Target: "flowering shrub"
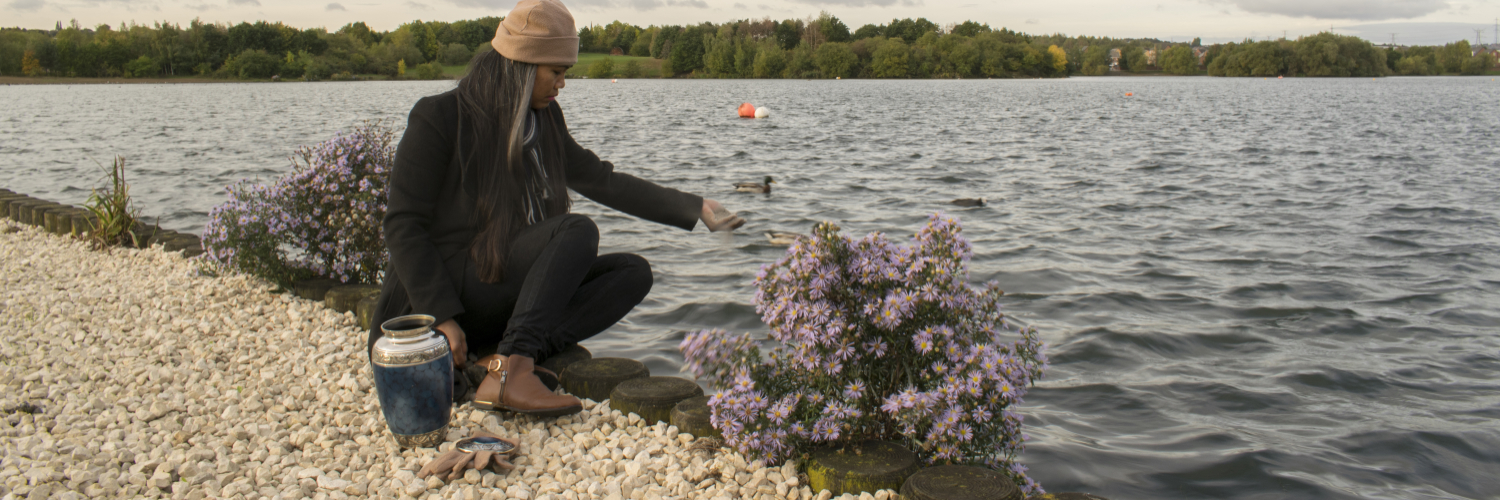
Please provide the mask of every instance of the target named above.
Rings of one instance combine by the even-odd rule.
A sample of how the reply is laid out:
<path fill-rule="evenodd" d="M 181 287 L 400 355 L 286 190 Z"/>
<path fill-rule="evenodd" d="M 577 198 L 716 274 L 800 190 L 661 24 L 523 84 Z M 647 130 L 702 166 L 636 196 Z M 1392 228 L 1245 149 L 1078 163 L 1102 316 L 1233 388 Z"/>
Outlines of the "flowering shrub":
<path fill-rule="evenodd" d="M 956 219 L 936 213 L 908 246 L 897 245 L 878 232 L 859 239 L 841 236 L 833 223 L 818 224 L 812 236 L 795 242 L 780 261 L 764 267 L 756 278 L 755 305 L 778 344 L 763 356 L 756 340 L 715 329 L 690 333 L 681 344 L 689 372 L 720 389 L 709 401 L 712 424 L 722 432 L 727 444 L 750 456 L 776 463 L 812 446 L 851 444 L 875 438 L 902 442 L 929 463 L 962 463 L 985 466 L 1008 474 L 1026 494 L 1042 492 L 1014 459 L 1023 448 L 1022 417 L 1007 408 L 1021 401 L 1027 387 L 1040 377 L 1048 362 L 1034 327 L 1014 325 L 999 309 L 1001 292 L 993 281 L 981 289 L 968 285 L 967 263 L 973 253 Z"/>
<path fill-rule="evenodd" d="M 299 279 L 315 276 L 334 278 L 342 282 L 378 283 L 387 261 L 381 226 L 386 208 L 388 174 L 394 161 L 396 131 L 382 122 L 370 121 L 323 143 L 297 148 L 292 171 L 269 186 L 242 181 L 228 187 L 229 201 L 213 209 L 203 237 L 204 259 L 228 269 L 259 276 L 283 285 Z"/>

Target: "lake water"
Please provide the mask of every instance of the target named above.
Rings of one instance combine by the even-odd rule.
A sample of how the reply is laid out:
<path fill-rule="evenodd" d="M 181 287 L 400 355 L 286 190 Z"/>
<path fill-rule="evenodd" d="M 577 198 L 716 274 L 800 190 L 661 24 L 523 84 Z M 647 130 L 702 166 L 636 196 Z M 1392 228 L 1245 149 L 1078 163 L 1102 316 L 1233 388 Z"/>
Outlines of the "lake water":
<path fill-rule="evenodd" d="M 688 329 L 764 330 L 750 303 L 754 272 L 784 251 L 766 244 L 762 230 L 806 231 L 818 220 L 836 220 L 848 231 L 910 234 L 935 210 L 957 214 L 975 245 L 972 276 L 1002 283 L 1012 315 L 1041 328 L 1054 364 L 1022 408 L 1032 440 L 1022 460 L 1049 491 L 1087 491 L 1113 498 L 1500 498 L 1500 234 L 1499 83 L 1486 78 L 1287 79 L 1109 78 L 1026 81 L 571 81 L 560 99 L 576 139 L 629 173 L 721 200 L 751 221 L 735 236 L 682 231 L 635 220 L 582 201 L 575 208 L 600 222 L 604 251 L 637 251 L 653 262 L 658 280 L 649 299 L 623 322 L 588 344 L 597 354 L 641 358 L 658 374 L 674 374 L 682 358 L 675 347 Z M 114 154 L 127 156 L 137 201 L 169 228 L 198 233 L 226 184 L 244 177 L 272 178 L 288 170 L 290 151 L 368 118 L 403 119 L 415 99 L 451 88 L 452 82 L 15 86 L 0 89 L 0 186 L 52 200 L 80 203 Z M 769 196 L 732 193 L 731 184 L 768 175 L 780 182 Z M 770 120 L 737 120 L 733 111 L 744 100 L 773 109 Z M 945 203 L 956 197 L 986 197 L 989 207 L 961 209 Z"/>

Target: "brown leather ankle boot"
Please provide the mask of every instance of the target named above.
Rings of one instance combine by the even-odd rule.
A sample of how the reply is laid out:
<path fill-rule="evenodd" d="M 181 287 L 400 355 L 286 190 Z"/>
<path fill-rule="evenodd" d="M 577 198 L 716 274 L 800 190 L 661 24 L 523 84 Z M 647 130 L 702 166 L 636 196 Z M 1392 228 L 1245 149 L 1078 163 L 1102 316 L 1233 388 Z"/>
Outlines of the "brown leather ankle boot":
<path fill-rule="evenodd" d="M 520 355 L 486 358 L 488 374 L 475 394 L 474 407 L 494 411 L 504 410 L 538 416 L 559 416 L 577 413 L 582 410 L 581 402 L 575 397 L 556 394 L 548 390 L 534 372 L 535 366 L 532 358 Z"/>

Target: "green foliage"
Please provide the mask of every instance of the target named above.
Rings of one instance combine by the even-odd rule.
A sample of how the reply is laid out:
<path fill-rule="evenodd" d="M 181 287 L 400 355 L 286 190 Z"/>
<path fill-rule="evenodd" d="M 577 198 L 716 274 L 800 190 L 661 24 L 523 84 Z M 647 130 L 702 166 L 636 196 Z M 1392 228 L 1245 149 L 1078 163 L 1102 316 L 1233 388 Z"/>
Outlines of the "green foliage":
<path fill-rule="evenodd" d="M 858 63 L 858 58 L 847 43 L 833 42 L 823 44 L 817 49 L 815 55 L 817 67 L 824 77 L 832 78 L 837 77 L 851 77 Z"/>
<path fill-rule="evenodd" d="M 1460 73 L 1464 75 L 1482 75 L 1495 66 L 1495 57 L 1490 53 L 1481 53 L 1473 56 L 1465 60 L 1462 65 Z"/>
<path fill-rule="evenodd" d="M 1469 42 L 1461 41 L 1441 46 L 1382 50 L 1356 38 L 1324 33 L 1290 41 L 1254 41 L 1210 46 L 1201 64 L 1190 50 L 1200 42 L 1169 43 L 1158 40 L 1054 35 L 1031 35 L 971 21 L 955 24 L 946 33 L 926 18 L 893 19 L 889 24 L 867 24 L 854 31 L 827 11 L 809 20 L 746 19 L 717 24 L 641 27 L 618 21 L 578 29 L 583 53 L 607 53 L 615 49 L 630 55 L 662 60 L 665 75 L 729 78 L 808 78 L 867 77 L 890 78 L 1059 77 L 1071 74 L 1100 75 L 1108 73 L 1110 49 L 1121 50 L 1121 70 L 1142 71 L 1145 50 L 1158 50 L 1157 66 L 1173 74 L 1192 74 L 1205 64 L 1215 76 L 1349 76 L 1473 74 L 1485 65 L 1472 57 Z M 406 77 L 401 61 L 412 68 L 430 62 L 459 67 L 488 46 L 501 17 L 456 21 L 411 21 L 390 32 L 376 32 L 363 22 L 350 23 L 331 33 L 321 28 L 299 29 L 277 22 L 257 21 L 230 25 L 206 23 L 100 26 L 89 30 L 74 23 L 54 31 L 0 29 L 0 74 L 96 77 L 210 75 L 225 78 L 267 78 L 272 75 L 312 81 L 333 78 Z M 900 69 L 896 47 L 887 47 L 878 65 L 875 52 L 894 39 L 905 46 L 905 69 Z M 856 58 L 844 69 L 848 53 L 839 48 L 819 51 L 829 43 L 843 44 Z M 642 75 L 654 76 L 657 62 L 642 63 Z M 572 74 L 586 74 L 587 67 L 577 67 Z"/>
<path fill-rule="evenodd" d="M 247 49 L 227 61 L 221 70 L 227 76 L 231 78 L 250 79 L 265 79 L 277 74 L 281 66 L 281 61 L 261 50 L 251 50 Z"/>
<path fill-rule="evenodd" d="M 1168 73 L 1180 75 L 1187 75 L 1196 73 L 1198 69 L 1197 59 L 1193 55 L 1192 48 L 1178 45 L 1167 49 L 1164 53 L 1159 56 L 1162 68 Z"/>
<path fill-rule="evenodd" d="M 684 30 L 677 36 L 669 57 L 672 69 L 677 73 L 690 73 L 695 70 L 703 68 L 705 51 L 704 42 L 704 33 L 702 27 L 694 26 Z"/>
<path fill-rule="evenodd" d="M 97 249 L 112 246 L 124 246 L 141 247 L 155 232 L 154 227 L 148 235 L 138 231 L 138 211 L 133 207 L 128 184 L 125 179 L 125 159 L 117 155 L 110 168 L 100 167 L 106 170 L 110 185 L 102 189 L 94 189 L 85 203 L 85 208 L 92 214 L 91 227 L 88 233 L 88 239 Z"/>
<path fill-rule="evenodd" d="M 441 52 L 438 59 L 443 65 L 463 65 L 469 62 L 473 54 L 464 44 L 455 42 L 447 45 Z"/>
<path fill-rule="evenodd" d="M 909 53 L 907 45 L 901 39 L 893 38 L 882 42 L 873 54 L 871 65 L 872 75 L 877 78 L 902 78 L 907 76 Z"/>
<path fill-rule="evenodd" d="M 626 78 L 640 78 L 643 74 L 643 69 L 639 61 L 634 59 L 631 59 L 624 64 L 620 75 Z"/>
<path fill-rule="evenodd" d="M 780 78 L 786 66 L 786 56 L 785 51 L 775 44 L 761 48 L 756 54 L 752 69 L 752 76 L 755 78 Z"/>
<path fill-rule="evenodd" d="M 418 65 L 413 70 L 416 79 L 429 80 L 445 79 L 443 68 L 441 64 L 437 62 L 430 62 Z"/>
<path fill-rule="evenodd" d="M 601 79 L 611 78 L 614 74 L 614 63 L 612 58 L 606 58 L 601 61 L 595 63 L 590 66 L 588 70 L 588 75 L 590 78 Z"/>
<path fill-rule="evenodd" d="M 160 65 L 154 60 L 148 56 L 140 56 L 140 57 L 126 64 L 124 68 L 125 76 L 141 78 L 144 77 L 154 77 L 159 75 L 161 71 Z"/>
<path fill-rule="evenodd" d="M 1354 77 L 1385 76 L 1389 71 L 1386 61 L 1386 54 L 1365 40 L 1331 33 L 1322 33 L 1292 41 L 1283 40 L 1236 43 L 1225 44 L 1216 52 L 1208 66 L 1210 76 L 1315 76 Z"/>

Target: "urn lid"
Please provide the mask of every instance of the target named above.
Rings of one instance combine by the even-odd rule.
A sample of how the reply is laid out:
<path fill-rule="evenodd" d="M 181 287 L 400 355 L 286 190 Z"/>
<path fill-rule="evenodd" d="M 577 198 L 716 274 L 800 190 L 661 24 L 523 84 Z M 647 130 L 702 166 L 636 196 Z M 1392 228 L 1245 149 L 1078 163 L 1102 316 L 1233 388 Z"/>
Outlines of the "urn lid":
<path fill-rule="evenodd" d="M 383 336 L 377 340 L 371 354 L 373 362 L 380 365 L 411 365 L 425 363 L 449 353 L 446 337 L 437 333 L 432 327 L 436 319 L 429 315 L 413 314 L 390 319 L 381 325 Z"/>

